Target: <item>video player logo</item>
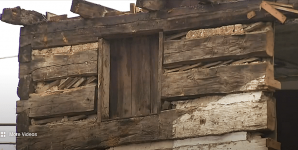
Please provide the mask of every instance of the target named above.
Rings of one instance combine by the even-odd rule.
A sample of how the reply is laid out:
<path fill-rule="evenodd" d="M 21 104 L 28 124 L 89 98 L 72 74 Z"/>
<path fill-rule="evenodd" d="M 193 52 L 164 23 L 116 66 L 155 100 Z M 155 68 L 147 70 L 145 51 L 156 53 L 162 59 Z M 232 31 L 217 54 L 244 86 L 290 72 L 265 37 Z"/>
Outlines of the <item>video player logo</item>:
<path fill-rule="evenodd" d="M 0 136 L 1 138 L 5 138 L 6 134 L 5 132 L 0 132 Z"/>

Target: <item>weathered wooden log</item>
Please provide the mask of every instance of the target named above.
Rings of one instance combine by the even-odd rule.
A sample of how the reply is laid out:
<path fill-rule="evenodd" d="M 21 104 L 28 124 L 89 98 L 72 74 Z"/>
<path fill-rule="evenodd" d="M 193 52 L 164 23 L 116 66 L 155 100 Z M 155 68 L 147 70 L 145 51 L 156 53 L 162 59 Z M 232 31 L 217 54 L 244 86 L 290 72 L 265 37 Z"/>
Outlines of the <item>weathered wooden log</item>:
<path fill-rule="evenodd" d="M 96 4 L 89 2 L 88 2 L 84 0 L 73 0 L 72 3 L 71 9 L 70 11 L 74 13 L 78 14 L 84 18 L 93 18 L 104 17 L 106 13 L 113 12 L 120 12 L 118 11 L 107 7 L 101 6 L 103 5 Z"/>
<path fill-rule="evenodd" d="M 74 89 L 69 90 L 59 94 L 50 94 L 46 95 L 36 94 L 32 94 L 29 100 L 25 101 L 18 101 L 17 104 L 17 113 L 20 113 L 28 109 L 30 110 L 28 114 L 29 117 L 40 117 L 38 118 L 45 117 L 56 116 L 81 112 L 93 111 L 95 108 L 94 104 L 95 98 L 95 85 L 89 85 L 87 86 L 81 87 Z"/>
<path fill-rule="evenodd" d="M 254 149 L 255 150 L 280 150 L 280 143 L 268 138 L 261 138 L 261 136 L 257 134 L 252 134 L 245 132 L 234 132 L 236 133 L 231 133 L 219 136 L 208 136 L 196 138 L 191 138 L 183 140 L 171 140 L 167 141 L 155 142 L 136 144 L 132 144 L 110 148 L 109 150 L 166 150 L 191 150 L 195 149 L 210 150 L 216 150 L 226 148 L 224 149 L 235 150 L 241 149 L 246 150 Z"/>
<path fill-rule="evenodd" d="M 237 150 L 239 149 L 244 150 L 248 150 L 252 149 L 257 150 L 280 150 L 280 147 L 279 149 L 275 149 L 277 148 L 270 145 L 269 145 L 271 139 L 258 137 L 254 139 L 241 141 L 229 142 L 223 143 L 209 144 L 190 146 L 185 146 L 177 148 L 172 149 L 175 150 L 190 150 L 194 149 L 207 150 L 217 150 L 222 149 Z M 276 143 L 278 143 L 277 141 Z"/>
<path fill-rule="evenodd" d="M 140 7 L 144 9 L 153 11 L 165 9 L 169 10 L 175 8 L 183 7 L 190 8 L 196 8 L 205 7 L 211 4 L 216 5 L 216 4 L 225 3 L 229 3 L 236 2 L 238 1 L 224 0 L 137 0 L 136 5 L 138 7 Z"/>
<path fill-rule="evenodd" d="M 281 25 L 282 24 L 276 24 L 275 27 L 275 58 L 282 60 L 283 60 L 296 64 L 298 64 L 298 60 L 295 54 L 297 52 L 298 44 L 297 40 L 294 40 L 298 38 L 298 36 L 297 32 L 298 32 L 297 26 L 298 24 L 298 19 L 293 19 L 295 20 L 288 20 L 285 24 Z"/>
<path fill-rule="evenodd" d="M 62 120 L 64 118 L 62 117 L 55 117 L 53 118 L 49 118 L 40 120 L 36 120 L 32 119 L 31 121 L 31 125 L 41 125 L 53 122 L 57 122 Z"/>
<path fill-rule="evenodd" d="M 34 92 L 33 82 L 32 77 L 31 75 L 25 75 L 21 77 L 20 77 L 18 86 L 17 90 L 17 94 L 21 100 L 28 100 L 29 96 L 29 94 Z"/>
<path fill-rule="evenodd" d="M 39 137 L 22 137 L 25 146 L 27 144 L 31 149 L 47 149 L 51 148 L 60 149 L 81 149 L 104 148 L 112 147 L 131 143 L 148 142 L 158 140 L 183 139 L 193 137 L 212 135 L 219 135 L 232 132 L 241 131 L 270 130 L 275 129 L 275 120 L 273 102 L 273 98 L 264 92 L 254 92 L 250 93 L 233 94 L 225 96 L 212 96 L 204 97 L 194 100 L 176 102 L 176 109 L 166 111 L 162 111 L 159 115 L 154 115 L 142 117 L 102 122 L 99 124 L 95 121 L 83 121 L 71 123 L 67 123 L 54 125 L 30 126 L 30 132 L 37 133 Z M 70 130 L 72 134 L 64 134 L 69 132 Z"/>
<path fill-rule="evenodd" d="M 273 57 L 274 53 L 274 36 L 272 30 L 267 32 L 263 32 L 251 33 L 243 35 L 214 36 L 207 38 L 187 40 L 180 40 L 166 41 L 164 51 L 164 65 L 179 63 L 187 63 L 195 61 L 199 62 L 202 61 L 214 61 L 230 59 L 236 59 L 254 56 L 255 57 Z"/>
<path fill-rule="evenodd" d="M 92 44 L 84 44 L 83 46 L 79 46 L 81 45 L 70 47 L 71 46 L 52 48 L 53 49 L 33 50 L 32 53 L 32 62 L 23 64 L 25 63 L 20 64 L 20 75 L 32 73 L 32 77 L 34 81 L 38 81 L 51 80 L 55 79 L 64 78 L 68 76 L 85 75 L 97 75 L 97 50 L 98 46 L 92 46 L 95 44 L 91 43 Z"/>
<path fill-rule="evenodd" d="M 17 125 L 16 123 L 16 132 L 19 133 L 25 132 L 29 132 L 30 120 L 29 116 L 28 115 L 29 111 L 27 110 L 28 111 L 24 111 L 18 114 L 17 113 L 16 121 Z M 16 148 L 22 150 L 24 150 L 29 149 L 26 143 L 22 143 L 25 141 L 21 140 L 20 139 L 19 141 L 17 136 L 16 143 Z"/>
<path fill-rule="evenodd" d="M 70 117 L 69 118 L 65 116 L 50 118 L 40 120 L 36 120 L 32 119 L 31 121 L 33 126 L 34 125 L 43 125 L 49 123 L 61 122 L 72 121 L 76 121 L 78 120 L 87 118 L 87 116 L 85 115 L 80 115 L 76 116 Z"/>
<path fill-rule="evenodd" d="M 49 18 L 49 21 L 57 21 L 66 20 L 67 18 L 67 14 L 65 15 L 59 15 L 53 16 Z"/>
<path fill-rule="evenodd" d="M 25 132 L 29 132 L 30 120 L 28 115 L 28 111 L 24 111 L 20 113 L 19 113 L 16 118 L 17 125 L 16 128 L 16 132 L 18 133 Z"/>
<path fill-rule="evenodd" d="M 274 75 L 276 79 L 277 80 L 282 81 L 286 81 L 293 80 L 297 79 L 298 75 L 298 65 L 284 61 L 276 59 L 275 62 Z"/>
<path fill-rule="evenodd" d="M 204 94 L 225 93 L 258 90 L 267 90 L 271 88 L 280 89 L 280 83 L 274 79 L 273 65 L 266 63 L 258 63 L 260 64 L 238 65 L 233 65 L 214 68 L 206 69 L 194 69 L 186 71 L 181 72 L 165 73 L 162 79 L 162 98 L 171 98 L 187 96 L 192 96 Z"/>
<path fill-rule="evenodd" d="M 31 45 L 25 45 L 27 46 L 19 47 L 19 51 L 18 60 L 20 63 L 24 63 L 29 62 L 31 61 L 31 57 L 32 49 Z"/>
<path fill-rule="evenodd" d="M 89 62 L 78 64 L 71 64 L 64 66 L 51 66 L 42 68 L 32 71 L 32 77 L 34 81 L 45 81 L 58 79 L 67 77 L 68 76 L 88 75 L 96 75 L 97 73 L 97 61 L 87 61 Z"/>
<path fill-rule="evenodd" d="M 11 8 L 4 8 L 1 17 L 1 21 L 12 24 L 17 25 L 31 25 L 45 20 L 45 17 L 41 14 L 35 11 L 31 11 L 22 9 L 18 6 L 19 7 Z"/>
<path fill-rule="evenodd" d="M 30 64 L 32 63 L 28 62 L 26 63 L 19 63 L 19 79 L 20 79 L 25 76 L 30 74 Z"/>
<path fill-rule="evenodd" d="M 233 24 L 242 23 L 242 24 L 263 21 L 273 21 L 274 17 L 267 15 L 262 9 L 260 12 L 259 7 L 261 0 L 256 0 L 254 1 L 243 1 L 235 3 L 222 4 L 218 5 L 208 6 L 197 9 L 182 8 L 174 9 L 169 13 L 166 11 L 161 11 L 149 13 L 142 13 L 129 15 L 97 18 L 88 20 L 88 24 L 85 19 L 77 20 L 68 20 L 61 22 L 50 22 L 23 28 L 21 34 L 22 36 L 30 34 L 34 34 L 34 37 L 31 42 L 33 48 L 38 48 L 53 47 L 67 45 L 72 45 L 87 42 L 96 42 L 98 37 L 103 37 L 105 38 L 117 35 L 118 39 L 120 35 L 127 34 L 132 34 L 156 33 L 162 29 L 166 32 L 184 30 L 215 27 Z M 252 10 L 256 12 L 257 16 L 251 19 L 246 19 L 247 12 Z M 296 13 L 293 17 L 298 16 Z"/>
<path fill-rule="evenodd" d="M 164 8 L 166 4 L 166 0 L 137 0 L 136 2 L 136 6 L 141 8 L 144 9 L 153 11 L 160 10 Z"/>
<path fill-rule="evenodd" d="M 46 12 L 46 19 L 49 21 L 51 17 L 58 16 L 55 14 L 50 12 Z"/>

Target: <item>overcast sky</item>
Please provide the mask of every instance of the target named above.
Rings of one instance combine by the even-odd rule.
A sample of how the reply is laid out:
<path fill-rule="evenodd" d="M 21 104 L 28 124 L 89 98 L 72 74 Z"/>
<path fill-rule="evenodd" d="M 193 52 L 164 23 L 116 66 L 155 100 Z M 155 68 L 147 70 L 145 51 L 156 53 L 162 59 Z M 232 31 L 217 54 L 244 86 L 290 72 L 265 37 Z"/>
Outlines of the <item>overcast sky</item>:
<path fill-rule="evenodd" d="M 15 123 L 16 119 L 15 110 L 16 112 L 16 101 L 19 99 L 16 93 L 17 89 L 18 81 L 18 57 L 3 59 L 1 58 L 11 56 L 18 56 L 19 36 L 20 28 L 21 26 L 8 24 L 0 21 L 0 119 L 0 123 Z M 74 17 L 79 15 L 70 12 L 72 0 L 50 0 L 52 1 L 38 0 L 33 1 L 25 0 L 20 1 L 10 0 L 0 0 L 0 13 L 2 13 L 3 8 L 12 8 L 18 6 L 24 9 L 29 10 L 34 10 L 43 14 L 46 12 L 51 12 L 58 15 L 66 14 L 70 17 Z M 135 3 L 135 0 L 87 0 L 87 1 L 99 4 L 122 11 L 129 11 L 130 7 L 129 3 Z M 14 127 L 0 127 L 0 131 L 15 131 Z M 10 146 L 6 146 L 0 145 L 0 150 L 13 150 L 14 148 Z M 0 139 L 0 143 L 9 140 L 7 139 Z"/>

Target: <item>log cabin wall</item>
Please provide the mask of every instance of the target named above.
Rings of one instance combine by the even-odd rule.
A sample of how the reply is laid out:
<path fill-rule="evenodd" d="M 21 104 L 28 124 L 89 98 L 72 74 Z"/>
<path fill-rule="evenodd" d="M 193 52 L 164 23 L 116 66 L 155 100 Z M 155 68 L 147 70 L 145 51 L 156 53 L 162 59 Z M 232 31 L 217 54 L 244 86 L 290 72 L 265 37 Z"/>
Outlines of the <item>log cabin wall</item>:
<path fill-rule="evenodd" d="M 120 14 L 110 9 L 84 1 L 74 0 L 72 10 L 83 17 L 58 21 L 40 22 L 21 28 L 19 61 L 20 66 L 18 94 L 21 100 L 17 102 L 18 123 L 18 132 L 30 132 L 37 133 L 38 137 L 17 137 L 17 149 L 45 150 L 50 149 L 107 149 L 111 150 L 134 149 L 168 150 L 201 149 L 218 149 L 229 148 L 233 150 L 243 148 L 260 150 L 271 149 L 280 149 L 280 143 L 276 142 L 276 115 L 274 91 L 280 88 L 280 83 L 274 79 L 274 18 L 264 11 L 259 9 L 261 1 L 245 1 L 233 2 L 227 1 L 223 3 L 192 8 L 186 7 L 150 11 L 146 13 L 130 14 L 103 17 L 104 13 L 89 15 L 87 9 L 105 10 Z M 252 11 L 256 13 L 255 17 L 248 19 L 246 14 Z M 166 7 L 173 7 L 180 4 L 169 1 L 163 1 L 171 4 Z M 144 0 L 138 4 L 146 4 Z M 160 5 L 153 8 L 159 9 Z"/>
<path fill-rule="evenodd" d="M 18 94 L 21 100 L 17 102 L 17 114 L 28 110 L 28 117 L 32 118 L 32 124 L 43 124 L 47 123 L 51 120 L 56 121 L 61 120 L 61 117 L 72 116 L 70 117 L 83 115 L 95 113 L 96 100 L 97 70 L 97 64 L 98 42 L 94 43 L 90 43 L 78 45 L 60 47 L 37 50 L 32 50 L 30 55 L 31 59 L 30 61 L 24 63 L 20 62 L 20 81 L 18 89 Z M 36 121 L 40 119 L 48 119 L 49 121 Z M 30 87 L 32 91 L 28 92 L 28 87 Z M 23 80 L 26 82 L 21 82 Z"/>

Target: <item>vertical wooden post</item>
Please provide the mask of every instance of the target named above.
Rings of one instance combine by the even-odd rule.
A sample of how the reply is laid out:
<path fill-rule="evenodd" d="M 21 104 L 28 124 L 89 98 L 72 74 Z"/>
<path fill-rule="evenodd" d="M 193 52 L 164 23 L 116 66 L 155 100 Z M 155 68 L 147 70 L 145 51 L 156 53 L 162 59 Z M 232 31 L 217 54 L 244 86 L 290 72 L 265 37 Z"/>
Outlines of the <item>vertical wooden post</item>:
<path fill-rule="evenodd" d="M 17 133 L 26 132 L 30 132 L 29 129 L 30 123 L 30 119 L 28 115 L 29 111 L 30 110 L 24 110 L 24 111 L 18 114 L 17 113 L 16 122 L 16 131 Z M 25 139 L 23 138 L 16 138 L 16 148 L 19 149 L 23 149 L 25 150 L 29 149 L 26 144 L 24 144 Z"/>
<path fill-rule="evenodd" d="M 98 120 L 98 122 L 100 122 L 104 119 L 108 119 L 109 117 L 109 96 L 110 76 L 110 46 L 109 42 L 103 39 L 99 39 L 99 43 L 98 60 L 98 99 L 97 110 L 98 116 L 97 114 Z"/>
<path fill-rule="evenodd" d="M 158 114 L 161 110 L 161 102 L 162 88 L 161 90 L 162 84 L 161 86 L 162 82 L 162 76 L 163 72 L 162 71 L 163 61 L 164 45 L 164 34 L 163 32 L 159 32 L 159 45 L 158 62 L 158 89 L 157 87 L 158 92 L 157 97 L 158 97 L 157 102 L 157 112 Z"/>
<path fill-rule="evenodd" d="M 136 7 L 135 3 L 130 3 L 130 13 L 131 13 L 135 14 L 136 12 Z"/>

